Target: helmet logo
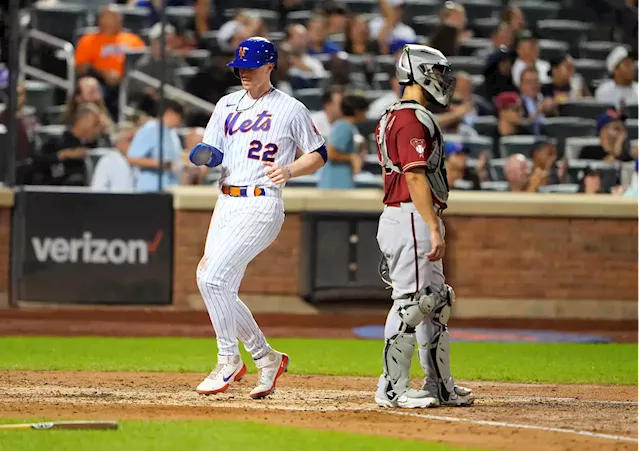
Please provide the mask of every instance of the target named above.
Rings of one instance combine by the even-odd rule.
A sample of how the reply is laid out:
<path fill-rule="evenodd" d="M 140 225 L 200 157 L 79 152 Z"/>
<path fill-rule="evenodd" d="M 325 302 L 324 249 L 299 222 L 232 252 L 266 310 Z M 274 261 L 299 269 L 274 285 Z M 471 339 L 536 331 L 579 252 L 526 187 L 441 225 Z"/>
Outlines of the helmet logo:
<path fill-rule="evenodd" d="M 426 141 L 423 139 L 414 138 L 410 140 L 410 143 L 414 148 L 418 154 L 421 158 L 424 157 L 424 153 L 426 148 Z"/>
<path fill-rule="evenodd" d="M 248 49 L 248 47 L 239 47 L 238 50 L 238 55 L 240 58 L 244 58 L 245 56 L 245 54 Z"/>

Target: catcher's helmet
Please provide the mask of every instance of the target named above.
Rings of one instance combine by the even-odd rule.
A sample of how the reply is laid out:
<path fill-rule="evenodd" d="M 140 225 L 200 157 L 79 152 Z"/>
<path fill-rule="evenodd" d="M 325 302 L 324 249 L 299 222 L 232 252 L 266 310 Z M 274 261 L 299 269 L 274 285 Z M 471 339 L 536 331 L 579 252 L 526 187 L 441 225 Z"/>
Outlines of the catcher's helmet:
<path fill-rule="evenodd" d="M 235 69 L 234 70 L 237 74 L 237 69 L 255 69 L 270 63 L 276 65 L 278 57 L 276 46 L 267 39 L 260 37 L 252 37 L 239 44 L 236 50 L 236 55 L 234 60 L 226 65 Z"/>

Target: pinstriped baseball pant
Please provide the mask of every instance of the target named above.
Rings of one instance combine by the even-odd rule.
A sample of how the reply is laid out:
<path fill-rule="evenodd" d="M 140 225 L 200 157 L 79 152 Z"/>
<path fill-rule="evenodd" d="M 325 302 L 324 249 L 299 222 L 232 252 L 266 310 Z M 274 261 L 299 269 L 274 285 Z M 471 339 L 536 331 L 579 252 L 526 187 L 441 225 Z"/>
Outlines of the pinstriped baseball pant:
<path fill-rule="evenodd" d="M 255 360 L 265 355 L 271 350 L 263 334 L 246 305 L 238 297 L 238 291 L 247 266 L 253 259 L 273 242 L 279 233 L 284 220 L 284 207 L 280 197 L 231 197 L 221 194 L 218 198 L 207 236 L 204 255 L 197 269 L 197 283 L 207 308 L 217 339 L 219 356 L 239 355 L 238 338 L 242 341 L 247 351 Z"/>

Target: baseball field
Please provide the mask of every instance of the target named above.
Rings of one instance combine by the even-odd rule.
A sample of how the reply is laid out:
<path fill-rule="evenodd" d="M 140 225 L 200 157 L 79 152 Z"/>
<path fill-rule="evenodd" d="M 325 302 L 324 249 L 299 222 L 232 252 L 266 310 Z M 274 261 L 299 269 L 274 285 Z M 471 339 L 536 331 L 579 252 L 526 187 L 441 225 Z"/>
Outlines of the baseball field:
<path fill-rule="evenodd" d="M 291 356 L 289 372 L 279 380 L 277 392 L 260 402 L 248 398 L 255 381 L 255 369 L 248 355 L 242 354 L 250 373 L 223 395 L 199 396 L 194 389 L 215 364 L 216 346 L 213 337 L 136 336 L 135 323 L 117 337 L 100 335 L 99 331 L 81 336 L 47 336 L 44 325 L 35 336 L 27 333 L 36 323 L 28 321 L 0 338 L 0 423 L 14 423 L 60 420 L 117 420 L 120 428 L 114 431 L 0 431 L 0 451 L 8 450 L 202 450 L 275 449 L 333 450 L 550 450 L 630 450 L 638 448 L 638 348 L 636 343 L 576 344 L 456 342 L 452 344 L 452 369 L 459 382 L 474 389 L 478 399 L 473 407 L 418 410 L 383 410 L 374 405 L 373 396 L 381 365 L 382 341 L 347 338 L 286 338 L 281 331 L 269 340 L 273 347 Z M 416 359 L 412 373 L 415 385 L 419 383 L 421 369 Z"/>

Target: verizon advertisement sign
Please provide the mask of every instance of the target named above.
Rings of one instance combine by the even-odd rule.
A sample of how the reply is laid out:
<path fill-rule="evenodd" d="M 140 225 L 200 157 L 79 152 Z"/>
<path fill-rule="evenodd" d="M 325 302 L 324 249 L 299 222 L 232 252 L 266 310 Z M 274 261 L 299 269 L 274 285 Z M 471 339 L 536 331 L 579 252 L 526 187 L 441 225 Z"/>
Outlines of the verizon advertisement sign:
<path fill-rule="evenodd" d="M 21 265 L 17 265 L 20 284 L 20 299 L 26 301 L 69 303 L 122 304 L 167 304 L 171 302 L 173 215 L 171 195 L 162 194 L 111 194 L 80 192 L 54 192 L 32 189 L 17 194 L 14 224 L 23 226 L 23 239 L 20 248 L 14 248 L 14 256 Z"/>

